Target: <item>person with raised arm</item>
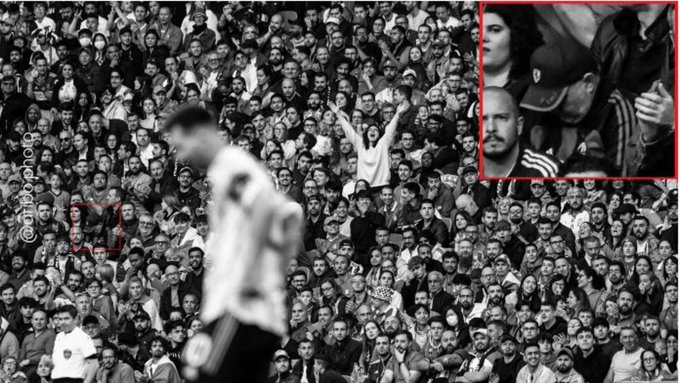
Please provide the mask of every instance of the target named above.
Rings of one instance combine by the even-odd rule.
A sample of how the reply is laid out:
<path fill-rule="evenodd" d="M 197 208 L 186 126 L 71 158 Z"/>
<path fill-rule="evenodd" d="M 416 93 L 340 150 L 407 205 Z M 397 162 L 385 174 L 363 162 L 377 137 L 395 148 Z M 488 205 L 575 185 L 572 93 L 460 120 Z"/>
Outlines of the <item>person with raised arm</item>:
<path fill-rule="evenodd" d="M 355 131 L 349 120 L 349 116 L 342 112 L 339 107 L 332 102 L 328 103 L 329 108 L 337 117 L 346 137 L 357 150 L 358 159 L 357 172 L 358 179 L 364 179 L 376 190 L 380 190 L 381 187 L 389 184 L 390 176 L 390 166 L 389 149 L 395 135 L 399 118 L 410 106 L 409 101 L 405 101 L 398 106 L 395 114 L 391 120 L 386 126 L 382 136 L 378 124 L 369 124 L 361 134 Z"/>

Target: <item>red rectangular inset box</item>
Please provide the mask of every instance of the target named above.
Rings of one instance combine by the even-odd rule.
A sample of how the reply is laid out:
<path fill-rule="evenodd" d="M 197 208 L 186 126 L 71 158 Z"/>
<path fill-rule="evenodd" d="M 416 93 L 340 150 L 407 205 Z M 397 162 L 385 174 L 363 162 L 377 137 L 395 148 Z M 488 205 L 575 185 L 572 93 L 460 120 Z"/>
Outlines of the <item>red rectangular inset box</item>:
<path fill-rule="evenodd" d="M 116 207 L 114 210 L 117 216 L 117 227 L 122 234 L 122 224 L 121 203 L 110 203 L 82 202 L 80 203 L 74 203 L 70 205 L 69 214 L 71 209 L 75 207 L 82 207 L 86 209 L 95 206 L 101 207 L 105 209 L 110 208 Z M 118 252 L 122 250 L 123 246 L 122 235 L 118 234 L 117 247 L 111 248 L 105 248 L 104 250 L 108 252 Z M 69 228 L 69 234 L 71 242 L 72 251 L 75 253 L 81 252 L 88 251 L 87 247 L 76 250 L 74 244 L 75 244 L 73 230 Z"/>

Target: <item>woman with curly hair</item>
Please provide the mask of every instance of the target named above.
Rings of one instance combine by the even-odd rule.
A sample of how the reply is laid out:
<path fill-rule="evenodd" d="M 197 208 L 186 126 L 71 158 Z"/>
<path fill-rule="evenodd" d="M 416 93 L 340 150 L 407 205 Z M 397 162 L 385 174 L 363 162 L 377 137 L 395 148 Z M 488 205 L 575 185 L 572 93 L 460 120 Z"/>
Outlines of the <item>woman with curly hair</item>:
<path fill-rule="evenodd" d="M 536 25 L 534 8 L 530 5 L 511 6 L 501 5 L 486 5 L 483 14 L 484 24 L 483 57 L 484 87 L 495 86 L 502 87 L 509 91 L 516 100 L 520 100 L 530 84 L 529 61 L 533 51 L 543 43 L 542 35 Z"/>

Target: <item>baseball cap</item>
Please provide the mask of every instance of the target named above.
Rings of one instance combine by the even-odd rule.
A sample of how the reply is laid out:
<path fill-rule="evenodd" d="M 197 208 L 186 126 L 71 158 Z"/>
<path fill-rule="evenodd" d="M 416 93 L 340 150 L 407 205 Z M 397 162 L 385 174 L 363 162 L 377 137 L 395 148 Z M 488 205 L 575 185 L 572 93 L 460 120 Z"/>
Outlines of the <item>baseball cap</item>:
<path fill-rule="evenodd" d="M 383 69 L 388 67 L 397 68 L 396 64 L 391 60 L 386 60 L 383 65 Z"/>
<path fill-rule="evenodd" d="M 21 177 L 18 173 L 14 173 L 16 174 L 11 175 L 8 180 L 8 184 L 14 182 L 22 183 Z"/>
<path fill-rule="evenodd" d="M 330 216 L 324 219 L 324 225 L 327 225 L 331 223 L 331 222 L 335 222 L 337 223 L 339 222 L 337 217 L 335 216 Z"/>
<path fill-rule="evenodd" d="M 286 351 L 282 349 L 278 350 L 274 353 L 273 361 L 275 361 L 282 357 L 284 357 L 289 360 L 290 360 L 290 357 Z"/>
<path fill-rule="evenodd" d="M 339 19 L 335 17 L 330 17 L 326 20 L 326 24 L 334 24 L 339 25 L 340 23 Z"/>
<path fill-rule="evenodd" d="M 163 86 L 159 85 L 156 85 L 153 90 L 153 94 L 157 94 L 157 93 L 162 91 L 163 93 L 167 93 L 167 91 Z"/>
<path fill-rule="evenodd" d="M 472 335 L 473 339 L 476 335 L 481 334 L 482 334 L 487 337 L 488 333 L 486 328 L 479 328 L 474 331 L 473 331 Z"/>
<path fill-rule="evenodd" d="M 508 334 L 506 334 L 502 336 L 500 340 L 500 344 L 505 343 L 503 342 L 509 341 L 513 342 L 515 345 L 519 344 L 519 343 L 516 338 Z"/>
<path fill-rule="evenodd" d="M 462 173 L 464 175 L 468 173 L 475 173 L 477 172 L 477 168 L 473 166 L 469 165 L 469 166 L 464 167 Z"/>
<path fill-rule="evenodd" d="M 201 8 L 197 8 L 193 13 L 191 17 L 192 21 L 196 16 L 203 16 L 205 20 L 207 17 L 205 10 Z"/>
<path fill-rule="evenodd" d="M 507 255 L 503 254 L 502 254 L 495 258 L 494 263 L 495 264 L 497 264 L 503 262 L 509 265 L 510 263 L 509 259 L 508 259 Z"/>
<path fill-rule="evenodd" d="M 100 323 L 94 315 L 87 315 L 83 320 L 82 325 L 85 326 L 92 324 L 98 325 Z"/>
<path fill-rule="evenodd" d="M 414 77 L 417 77 L 415 70 L 411 69 L 406 69 L 402 75 L 402 77 L 406 77 L 406 76 L 410 75 Z"/>
<path fill-rule="evenodd" d="M 532 79 L 532 83 L 521 101 L 520 106 L 533 111 L 546 112 L 554 110 L 563 100 L 566 95 L 568 87 L 582 79 L 585 73 L 597 73 L 597 64 L 592 52 L 584 46 L 574 41 L 563 39 L 543 45 L 534 51 L 531 57 L 530 64 Z"/>
<path fill-rule="evenodd" d="M 567 355 L 569 358 L 573 360 L 574 359 L 574 355 L 572 350 L 568 347 L 563 347 L 557 354 L 558 359 L 560 355 Z"/>
<path fill-rule="evenodd" d="M 181 168 L 177 175 L 179 175 L 185 172 L 189 172 L 192 177 L 194 174 L 194 173 L 191 167 L 186 166 L 182 168 Z"/>
<path fill-rule="evenodd" d="M 533 179 L 532 181 L 531 179 L 530 185 L 538 184 L 541 185 L 545 185 L 544 181 L 542 180 L 537 179 Z"/>

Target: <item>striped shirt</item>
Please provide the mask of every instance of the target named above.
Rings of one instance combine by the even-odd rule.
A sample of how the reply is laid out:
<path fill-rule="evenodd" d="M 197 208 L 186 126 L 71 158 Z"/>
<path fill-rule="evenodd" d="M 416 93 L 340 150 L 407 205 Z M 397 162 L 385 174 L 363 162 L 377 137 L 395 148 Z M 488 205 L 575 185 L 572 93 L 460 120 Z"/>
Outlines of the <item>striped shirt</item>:
<path fill-rule="evenodd" d="M 517 162 L 507 177 L 556 177 L 561 174 L 561 163 L 556 157 L 537 151 L 533 149 L 524 147 L 520 145 L 520 151 Z"/>

